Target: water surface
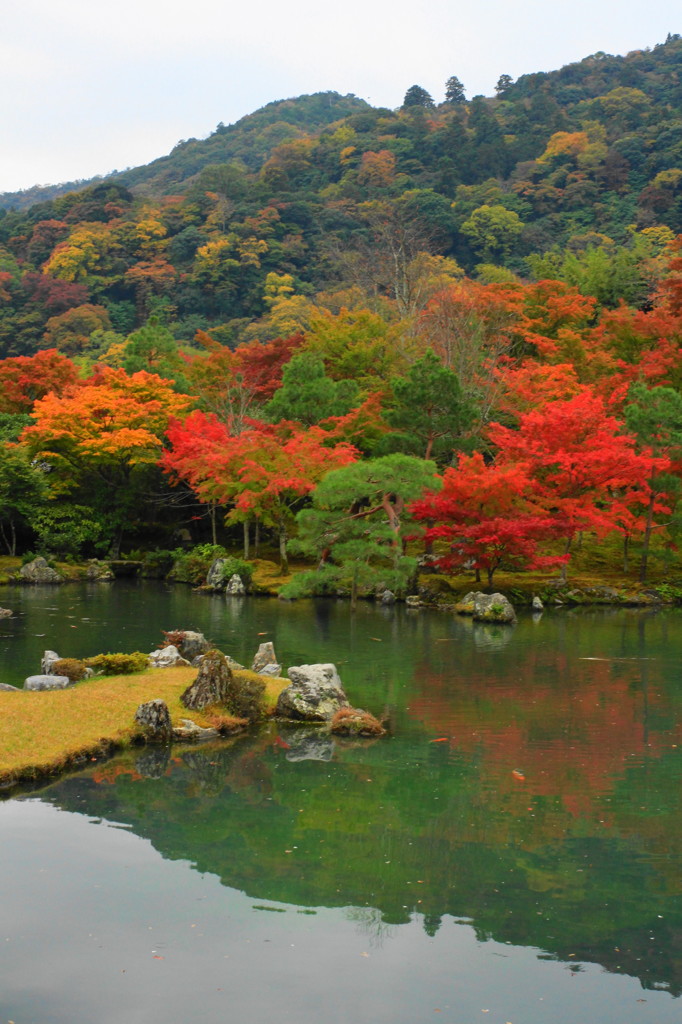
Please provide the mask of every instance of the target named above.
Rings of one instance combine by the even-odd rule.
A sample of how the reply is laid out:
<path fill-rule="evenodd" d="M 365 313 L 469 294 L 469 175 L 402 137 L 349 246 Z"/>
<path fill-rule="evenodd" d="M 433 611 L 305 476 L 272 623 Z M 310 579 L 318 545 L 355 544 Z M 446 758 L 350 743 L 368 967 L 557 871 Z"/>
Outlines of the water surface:
<path fill-rule="evenodd" d="M 9 591 L 0 600 L 20 613 L 0 641 L 0 678 L 16 681 L 34 669 L 44 646 L 72 656 L 104 650 L 152 649 L 162 628 L 199 628 L 240 661 L 247 661 L 261 639 L 273 639 L 285 665 L 316 660 L 336 661 L 354 702 L 388 718 L 392 736 L 380 741 L 333 741 L 318 732 L 269 726 L 252 735 L 205 747 L 137 750 L 0 805 L 0 869 L 3 880 L 0 1018 L 23 1024 L 265 1020 L 414 1023 L 429 1020 L 524 1024 L 678 1021 L 682 986 L 682 816 L 680 783 L 682 618 L 678 611 L 581 610 L 523 617 L 516 628 L 481 626 L 445 614 L 361 606 L 354 617 L 344 602 L 296 603 L 199 597 L 181 589 L 118 584 L 104 587 Z"/>

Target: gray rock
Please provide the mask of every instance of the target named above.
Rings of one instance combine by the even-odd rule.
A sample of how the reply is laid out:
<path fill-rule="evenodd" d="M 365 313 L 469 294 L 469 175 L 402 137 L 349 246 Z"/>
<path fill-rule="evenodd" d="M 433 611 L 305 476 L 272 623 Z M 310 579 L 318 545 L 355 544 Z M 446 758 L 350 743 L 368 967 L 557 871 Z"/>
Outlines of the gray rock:
<path fill-rule="evenodd" d="M 217 591 L 223 589 L 224 585 L 223 567 L 226 563 L 226 558 L 216 558 L 208 570 L 206 581 L 206 585 Z"/>
<path fill-rule="evenodd" d="M 536 612 L 540 612 L 544 610 L 544 606 L 542 600 L 537 596 L 533 596 L 532 603 L 532 609 Z"/>
<path fill-rule="evenodd" d="M 505 596 L 499 593 L 489 595 L 478 592 L 474 596 L 474 604 L 473 617 L 475 621 L 485 622 L 504 623 L 510 624 L 516 622 L 516 616 L 514 608 Z"/>
<path fill-rule="evenodd" d="M 410 608 L 417 608 L 423 606 L 423 601 L 419 595 L 408 595 L 405 600 L 406 606 Z"/>
<path fill-rule="evenodd" d="M 183 632 L 183 638 L 177 646 L 183 658 L 191 662 L 198 656 L 202 655 L 212 648 L 203 633 L 188 630 Z"/>
<path fill-rule="evenodd" d="M 260 670 L 259 674 L 263 676 L 276 677 L 280 677 L 281 675 L 282 669 L 280 664 L 269 664 L 271 665 L 266 665 Z"/>
<path fill-rule="evenodd" d="M 342 707 L 348 707 L 349 703 L 335 666 L 330 663 L 289 667 L 288 675 L 292 683 L 279 694 L 275 715 L 286 718 L 304 721 L 329 721 L 334 713 Z"/>
<path fill-rule="evenodd" d="M 14 613 L 11 609 L 4 608 L 0 607 L 0 618 L 12 617 Z"/>
<path fill-rule="evenodd" d="M 53 666 L 56 661 L 60 660 L 60 656 L 55 652 L 51 650 L 45 650 L 41 662 L 41 669 L 43 674 L 48 675 L 52 674 L 53 670 Z"/>
<path fill-rule="evenodd" d="M 216 729 L 199 727 L 193 720 L 186 719 L 181 719 L 181 726 L 174 729 L 173 734 L 176 739 L 189 740 L 211 740 L 219 737 L 219 733 Z"/>
<path fill-rule="evenodd" d="M 50 567 L 42 556 L 38 556 L 32 561 L 21 567 L 19 574 L 21 582 L 32 584 L 57 584 L 63 582 L 62 578 L 57 571 Z"/>
<path fill-rule="evenodd" d="M 225 592 L 226 596 L 244 596 L 246 592 L 244 584 L 240 576 L 236 573 L 233 573 L 225 588 Z"/>
<path fill-rule="evenodd" d="M 396 597 L 394 593 L 388 589 L 385 589 L 382 594 L 380 601 L 382 605 L 386 606 L 395 604 L 396 600 Z"/>
<path fill-rule="evenodd" d="M 0 683 L 0 691 L 7 692 L 19 692 L 19 688 L 11 685 L 10 684 Z"/>
<path fill-rule="evenodd" d="M 63 689 L 75 684 L 66 676 L 47 674 L 37 674 L 26 678 L 24 684 L 24 689 L 33 691 L 56 690 Z"/>
<path fill-rule="evenodd" d="M 253 661 L 251 670 L 260 674 L 268 674 L 281 675 L 281 666 L 278 662 L 276 656 L 273 642 L 266 642 L 260 644 Z M 269 666 L 275 667 L 278 670 L 274 673 L 263 671 Z"/>
<path fill-rule="evenodd" d="M 178 666 L 189 666 L 190 662 L 183 658 L 177 648 L 173 645 L 168 645 L 162 649 L 151 652 L 148 658 L 150 667 L 158 668 L 162 668 Z"/>
<path fill-rule="evenodd" d="M 135 715 L 135 720 L 143 729 L 146 739 L 151 742 L 169 743 L 173 733 L 169 711 L 165 701 L 158 698 L 138 706 Z"/>
<path fill-rule="evenodd" d="M 180 698 L 182 704 L 190 710 L 200 710 L 211 705 L 224 704 L 227 699 L 232 678 L 232 672 L 225 657 L 220 651 L 212 650 L 203 656 L 196 680 L 183 693 Z"/>

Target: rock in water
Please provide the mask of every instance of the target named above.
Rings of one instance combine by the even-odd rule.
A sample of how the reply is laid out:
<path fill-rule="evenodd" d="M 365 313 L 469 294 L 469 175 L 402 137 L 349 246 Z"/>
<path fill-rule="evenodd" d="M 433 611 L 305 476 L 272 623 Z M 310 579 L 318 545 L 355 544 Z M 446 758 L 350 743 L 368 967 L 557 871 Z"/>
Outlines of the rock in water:
<path fill-rule="evenodd" d="M 49 650 L 45 650 L 41 662 L 41 669 L 43 674 L 48 675 L 52 674 L 54 663 L 60 660 L 59 656 L 55 651 Z"/>
<path fill-rule="evenodd" d="M 172 739 L 172 728 L 169 710 L 165 702 L 159 698 L 138 706 L 135 715 L 135 721 L 143 728 L 147 741 L 167 743 Z"/>
<path fill-rule="evenodd" d="M 533 611 L 537 612 L 541 612 L 545 609 L 542 601 L 537 595 L 533 596 L 532 603 L 532 607 Z"/>
<path fill-rule="evenodd" d="M 150 667 L 161 668 L 179 666 L 189 666 L 191 663 L 181 656 L 177 648 L 173 645 L 169 645 L 161 649 L 151 652 L 149 656 Z"/>
<path fill-rule="evenodd" d="M 0 618 L 12 617 L 14 612 L 10 609 L 0 607 Z"/>
<path fill-rule="evenodd" d="M 341 709 L 334 714 L 331 723 L 331 730 L 332 734 L 348 736 L 384 736 L 386 731 L 376 717 L 362 709 L 348 707 Z"/>
<path fill-rule="evenodd" d="M 281 692 L 277 702 L 276 715 L 286 718 L 304 721 L 328 721 L 340 708 L 350 706 L 336 668 L 332 663 L 296 666 L 289 668 L 288 675 L 292 683 Z"/>
<path fill-rule="evenodd" d="M 199 666 L 197 678 L 183 693 L 180 698 L 183 705 L 192 710 L 200 710 L 210 705 L 225 704 L 233 674 L 224 655 L 219 650 L 211 650 L 204 655 Z"/>
<path fill-rule="evenodd" d="M 21 567 L 19 574 L 21 582 L 32 584 L 49 584 L 62 583 L 62 578 L 57 571 L 50 567 L 42 556 L 38 556 L 32 561 Z"/>
<path fill-rule="evenodd" d="M 244 584 L 240 576 L 235 572 L 231 577 L 226 586 L 225 591 L 226 596 L 244 596 L 246 592 L 245 589 Z"/>
<path fill-rule="evenodd" d="M 36 691 L 63 689 L 73 685 L 73 681 L 66 676 L 47 674 L 38 674 L 30 676 L 25 679 L 24 689 Z"/>
<path fill-rule="evenodd" d="M 211 565 L 208 571 L 206 579 L 206 585 L 217 591 L 223 589 L 224 585 L 224 581 L 223 568 L 226 563 L 226 558 L 217 558 Z"/>
<path fill-rule="evenodd" d="M 514 608 L 505 596 L 499 593 L 488 595 L 479 592 L 474 595 L 474 604 L 473 617 L 475 621 L 502 623 L 516 623 L 516 616 Z"/>
<path fill-rule="evenodd" d="M 252 671 L 261 674 L 272 675 L 277 676 L 281 674 L 281 666 L 278 662 L 276 656 L 273 642 L 266 642 L 260 644 L 252 665 Z"/>

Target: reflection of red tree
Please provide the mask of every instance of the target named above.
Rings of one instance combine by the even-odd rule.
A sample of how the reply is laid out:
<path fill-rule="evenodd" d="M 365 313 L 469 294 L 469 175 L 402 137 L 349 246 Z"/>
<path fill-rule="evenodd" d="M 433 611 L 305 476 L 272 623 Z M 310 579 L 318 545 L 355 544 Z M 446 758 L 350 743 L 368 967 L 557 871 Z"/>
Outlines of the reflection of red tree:
<path fill-rule="evenodd" d="M 424 666 L 417 671 L 425 695 L 411 698 L 409 713 L 441 736 L 449 736 L 451 748 L 476 758 L 481 777 L 481 794 L 494 792 L 496 805 L 513 814 L 526 816 L 530 805 L 539 798 L 545 813 L 591 818 L 608 828 L 609 816 L 604 811 L 604 796 L 611 794 L 629 766 L 641 759 L 661 754 L 682 739 L 682 726 L 676 723 L 674 733 L 652 730 L 646 721 L 653 711 L 658 722 L 672 719 L 672 709 L 657 685 L 647 694 L 641 686 L 641 663 L 586 661 L 571 665 L 569 682 L 566 669 L 554 662 L 556 683 L 530 682 L 548 676 L 541 652 L 531 651 L 517 675 L 520 683 L 463 679 L 461 686 Z"/>

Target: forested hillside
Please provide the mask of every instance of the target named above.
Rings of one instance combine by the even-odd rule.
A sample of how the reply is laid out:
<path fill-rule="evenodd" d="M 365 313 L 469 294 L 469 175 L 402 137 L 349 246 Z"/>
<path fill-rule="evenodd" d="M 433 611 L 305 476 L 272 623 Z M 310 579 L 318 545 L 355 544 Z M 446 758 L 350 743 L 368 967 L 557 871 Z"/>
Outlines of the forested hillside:
<path fill-rule="evenodd" d="M 285 562 L 289 535 L 312 557 L 324 550 L 328 587 L 351 575 L 360 586 L 366 566 L 382 564 L 404 582 L 408 567 L 397 555 L 423 522 L 445 568 L 510 568 L 564 566 L 584 537 L 612 540 L 627 570 L 636 547 L 644 577 L 651 552 L 668 562 L 675 547 L 678 469 L 682 452 L 682 235 L 682 41 L 677 35 L 651 50 L 615 57 L 600 53 L 555 72 L 499 79 L 495 97 L 466 100 L 462 83 L 453 75 L 439 104 L 419 84 L 409 87 L 399 110 L 375 109 L 356 97 L 327 93 L 274 103 L 203 140 L 184 140 L 167 157 L 21 209 L 0 210 L 0 408 L 6 440 L 0 477 L 0 522 L 8 549 L 34 544 L 51 552 L 100 553 L 136 542 L 167 547 L 180 526 L 198 540 L 239 528 L 247 544 L 253 528 L 274 529 Z M 5 196 L 6 208 L 36 194 Z"/>

